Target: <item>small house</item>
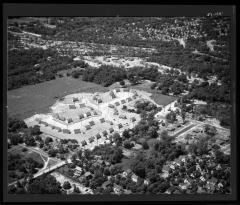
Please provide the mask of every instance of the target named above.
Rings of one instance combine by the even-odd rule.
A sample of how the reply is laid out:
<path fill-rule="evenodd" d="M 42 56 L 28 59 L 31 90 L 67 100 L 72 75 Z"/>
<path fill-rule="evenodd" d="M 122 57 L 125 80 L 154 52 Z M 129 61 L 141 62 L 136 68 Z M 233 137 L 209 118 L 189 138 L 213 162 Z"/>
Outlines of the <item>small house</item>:
<path fill-rule="evenodd" d="M 90 137 L 89 140 L 90 144 L 91 143 L 94 141 L 94 137 Z"/>
<path fill-rule="evenodd" d="M 83 113 L 82 115 L 81 113 L 79 116 L 79 119 L 83 119 L 84 117 Z"/>
<path fill-rule="evenodd" d="M 86 117 L 88 117 L 92 115 L 90 114 L 92 113 L 88 112 L 86 113 Z"/>
<path fill-rule="evenodd" d="M 87 144 L 87 142 L 85 140 L 81 142 L 82 146 L 88 145 Z"/>
<path fill-rule="evenodd" d="M 101 135 L 99 133 L 95 135 L 96 139 L 100 139 L 101 137 Z"/>
<path fill-rule="evenodd" d="M 112 104 L 108 104 L 109 109 L 110 108 L 114 108 L 114 105 Z"/>
<path fill-rule="evenodd" d="M 105 130 L 102 132 L 103 136 L 107 136 L 108 134 L 106 130 Z"/>
<path fill-rule="evenodd" d="M 80 100 L 76 97 L 73 97 L 73 102 L 76 102 Z"/>
<path fill-rule="evenodd" d="M 64 121 L 66 120 L 66 118 L 61 116 L 59 116 L 59 120 Z"/>
<path fill-rule="evenodd" d="M 76 106 L 74 105 L 69 105 L 69 109 L 76 109 Z"/>
<path fill-rule="evenodd" d="M 104 123 L 105 121 L 104 117 L 103 119 L 102 117 L 100 120 L 101 123 Z"/>
<path fill-rule="evenodd" d="M 81 133 L 81 130 L 79 129 L 74 129 L 74 133 L 77 134 Z"/>
<path fill-rule="evenodd" d="M 118 106 L 121 104 L 119 102 L 115 102 L 115 105 Z"/>
<path fill-rule="evenodd" d="M 127 119 L 126 115 L 119 115 L 119 118 L 123 119 Z"/>
<path fill-rule="evenodd" d="M 87 125 L 85 126 L 86 130 L 90 130 L 91 128 L 91 126 L 89 125 Z"/>
<path fill-rule="evenodd" d="M 109 130 L 110 133 L 114 132 L 114 130 L 115 129 L 111 128 Z"/>
<path fill-rule="evenodd" d="M 124 88 L 123 91 L 125 92 L 129 92 L 131 90 L 128 88 Z"/>
<path fill-rule="evenodd" d="M 69 123 L 73 122 L 72 118 L 68 118 L 70 119 L 67 119 L 68 124 Z"/>
<path fill-rule="evenodd" d="M 71 134 L 71 131 L 67 129 L 63 129 L 63 133 L 66 134 Z"/>
<path fill-rule="evenodd" d="M 124 126 L 120 123 L 118 125 L 119 130 L 120 129 Z"/>
<path fill-rule="evenodd" d="M 46 128 L 49 124 L 46 122 L 42 121 L 42 124 L 46 126 Z"/>
<path fill-rule="evenodd" d="M 116 92 L 120 92 L 120 88 L 116 88 L 115 90 Z"/>
<path fill-rule="evenodd" d="M 127 102 L 125 100 L 121 100 L 121 103 L 124 104 Z"/>
<path fill-rule="evenodd" d="M 132 101 L 132 98 L 128 97 L 130 98 L 127 98 L 127 101 L 130 102 Z"/>
<path fill-rule="evenodd" d="M 135 122 L 136 120 L 136 118 L 134 117 L 132 117 L 130 118 L 131 122 Z"/>
<path fill-rule="evenodd" d="M 98 104 L 99 103 L 102 103 L 103 102 L 102 99 L 97 99 Z"/>
<path fill-rule="evenodd" d="M 113 91 L 110 91 L 109 95 L 113 98 L 112 99 L 116 98 L 116 96 Z"/>
<path fill-rule="evenodd" d="M 82 103 L 78 105 L 80 106 L 78 107 L 83 108 L 87 106 L 83 103 Z"/>
<path fill-rule="evenodd" d="M 95 122 L 93 121 L 91 121 L 89 122 L 90 126 L 94 126 L 95 124 Z"/>

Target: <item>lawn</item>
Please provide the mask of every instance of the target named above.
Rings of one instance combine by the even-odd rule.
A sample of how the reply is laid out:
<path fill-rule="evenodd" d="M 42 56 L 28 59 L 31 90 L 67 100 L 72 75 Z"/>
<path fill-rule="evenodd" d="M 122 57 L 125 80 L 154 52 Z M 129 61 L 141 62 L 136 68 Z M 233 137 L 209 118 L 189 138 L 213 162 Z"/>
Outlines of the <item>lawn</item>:
<path fill-rule="evenodd" d="M 30 117 L 36 113 L 45 113 L 49 112 L 49 107 L 56 102 L 56 97 L 61 97 L 66 95 L 75 93 L 80 92 L 87 92 L 91 93 L 98 92 L 104 92 L 108 90 L 100 85 L 94 83 L 82 81 L 81 79 L 75 79 L 68 77 L 64 77 L 62 78 L 57 78 L 57 79 L 41 83 L 34 85 L 30 85 L 17 89 L 8 91 L 7 96 L 8 114 L 11 116 L 16 116 L 23 119 Z"/>
<path fill-rule="evenodd" d="M 47 165 L 47 167 L 51 167 L 58 163 L 58 161 L 56 160 L 50 159 Z"/>
<path fill-rule="evenodd" d="M 121 163 L 117 163 L 117 165 L 121 165 L 124 171 L 125 170 L 130 169 L 130 166 L 134 159 L 135 158 L 123 158 Z"/>
<path fill-rule="evenodd" d="M 142 90 L 152 94 L 151 97 L 157 104 L 165 106 L 166 105 L 176 100 L 177 98 L 177 97 L 165 95 L 161 94 L 160 91 L 154 90 L 149 87 L 152 85 L 152 82 L 145 82 L 143 83 L 142 83 L 138 85 L 130 86 L 131 88 L 136 89 Z"/>

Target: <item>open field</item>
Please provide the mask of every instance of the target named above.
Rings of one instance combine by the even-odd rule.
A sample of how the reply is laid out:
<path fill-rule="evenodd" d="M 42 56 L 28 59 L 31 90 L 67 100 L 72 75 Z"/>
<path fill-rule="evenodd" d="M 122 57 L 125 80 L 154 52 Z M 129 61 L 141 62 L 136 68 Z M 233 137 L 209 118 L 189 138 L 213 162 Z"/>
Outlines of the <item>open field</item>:
<path fill-rule="evenodd" d="M 23 147 L 18 145 L 13 147 L 7 152 L 15 155 L 18 154 L 23 157 L 23 159 L 31 158 L 35 161 L 37 161 L 39 163 L 44 164 L 44 162 L 40 155 L 37 153 L 31 150 L 27 149 L 28 150 L 24 152 L 22 151 Z"/>
<path fill-rule="evenodd" d="M 65 96 L 65 95 L 78 92 L 87 92 L 91 93 L 94 92 L 107 91 L 108 89 L 96 84 L 89 82 L 81 81 L 80 79 L 76 79 L 65 77 L 53 80 L 34 85 L 27 86 L 17 89 L 9 91 L 7 97 L 8 110 L 8 114 L 11 115 L 17 116 L 21 118 L 26 118 L 31 116 L 35 113 L 44 113 L 49 112 L 49 107 L 56 101 L 55 97 Z"/>
<path fill-rule="evenodd" d="M 167 105 L 172 102 L 176 100 L 177 98 L 173 96 L 169 96 L 161 94 L 159 91 L 153 90 L 149 87 L 153 84 L 150 82 L 145 82 L 143 83 L 138 85 L 132 86 L 130 87 L 132 88 L 145 91 L 150 93 L 152 94 L 151 97 L 157 104 L 165 106 L 166 105 Z"/>

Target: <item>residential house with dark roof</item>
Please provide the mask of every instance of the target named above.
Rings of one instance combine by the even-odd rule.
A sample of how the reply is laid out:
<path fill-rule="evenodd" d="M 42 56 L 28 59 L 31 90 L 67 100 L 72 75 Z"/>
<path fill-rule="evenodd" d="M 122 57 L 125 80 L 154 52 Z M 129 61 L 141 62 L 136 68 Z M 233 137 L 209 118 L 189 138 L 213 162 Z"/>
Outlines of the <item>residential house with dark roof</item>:
<path fill-rule="evenodd" d="M 77 134 L 81 133 L 81 130 L 79 129 L 74 129 L 74 133 Z"/>
<path fill-rule="evenodd" d="M 120 123 L 119 122 L 118 127 L 119 129 L 123 127 L 124 126 Z"/>
<path fill-rule="evenodd" d="M 68 123 L 72 123 L 73 121 L 73 119 L 72 118 L 68 118 L 67 121 Z"/>
<path fill-rule="evenodd" d="M 112 126 L 109 130 L 110 133 L 114 132 L 114 128 L 113 130 Z"/>
<path fill-rule="evenodd" d="M 127 98 L 127 101 L 130 102 L 132 101 L 132 98 L 128 97 L 130 98 Z"/>
<path fill-rule="evenodd" d="M 90 114 L 92 113 L 88 112 L 86 113 L 86 117 L 88 117 L 92 115 Z"/>
<path fill-rule="evenodd" d="M 76 109 L 76 106 L 74 105 L 69 105 L 69 109 Z"/>
<path fill-rule="evenodd" d="M 87 125 L 85 126 L 86 130 L 90 130 L 91 128 L 91 126 L 89 125 Z"/>
<path fill-rule="evenodd" d="M 81 113 L 79 116 L 79 119 L 83 119 L 84 117 L 83 113 L 82 115 Z"/>
<path fill-rule="evenodd" d="M 107 136 L 108 134 L 109 133 L 105 130 L 102 132 L 103 136 Z"/>
<path fill-rule="evenodd" d="M 80 100 L 76 97 L 73 97 L 73 102 L 76 102 Z"/>
<path fill-rule="evenodd" d="M 104 123 L 105 121 L 104 117 L 103 119 L 102 117 L 100 120 L 101 123 Z"/>
<path fill-rule="evenodd" d="M 90 126 L 94 126 L 95 124 L 95 122 L 93 121 L 91 121 L 89 122 Z"/>
<path fill-rule="evenodd" d="M 80 103 L 79 106 L 81 108 L 83 108 L 87 106 L 83 103 Z"/>
<path fill-rule="evenodd" d="M 63 129 L 63 133 L 67 134 L 71 134 L 71 131 L 67 129 Z"/>
<path fill-rule="evenodd" d="M 95 135 L 96 139 L 100 139 L 101 137 L 101 135 L 99 133 Z"/>
<path fill-rule="evenodd" d="M 115 102 L 115 105 L 118 106 L 121 104 L 119 102 Z"/>
<path fill-rule="evenodd" d="M 121 100 L 121 103 L 124 104 L 127 102 L 125 100 Z"/>

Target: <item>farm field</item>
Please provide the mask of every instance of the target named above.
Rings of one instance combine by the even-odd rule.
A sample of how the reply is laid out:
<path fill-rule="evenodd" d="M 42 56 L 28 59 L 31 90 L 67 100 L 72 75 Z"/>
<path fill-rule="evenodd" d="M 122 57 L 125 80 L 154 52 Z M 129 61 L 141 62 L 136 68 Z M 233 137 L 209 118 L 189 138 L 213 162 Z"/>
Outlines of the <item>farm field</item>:
<path fill-rule="evenodd" d="M 49 81 L 34 85 L 27 86 L 17 89 L 9 91 L 7 96 L 8 112 L 9 116 L 15 116 L 21 118 L 26 118 L 31 116 L 36 113 L 44 113 L 49 112 L 49 107 L 56 101 L 55 97 L 60 97 L 64 96 L 68 94 L 80 92 L 91 92 L 89 93 L 96 92 L 107 91 L 108 89 L 96 84 L 90 82 L 86 82 L 79 79 L 76 79 L 65 77 L 61 78 L 58 78 L 54 80 Z"/>

